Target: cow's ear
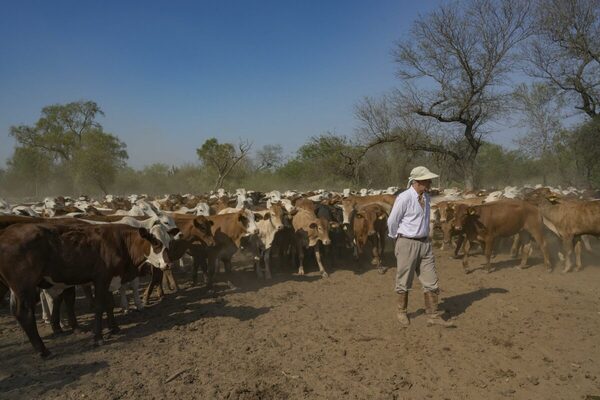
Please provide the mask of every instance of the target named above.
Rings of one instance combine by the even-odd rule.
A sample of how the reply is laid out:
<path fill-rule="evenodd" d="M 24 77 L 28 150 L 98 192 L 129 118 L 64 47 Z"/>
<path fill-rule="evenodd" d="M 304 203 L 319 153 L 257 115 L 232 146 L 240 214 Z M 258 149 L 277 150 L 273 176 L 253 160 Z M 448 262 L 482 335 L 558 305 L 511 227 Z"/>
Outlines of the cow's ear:
<path fill-rule="evenodd" d="M 142 238 L 148 241 L 154 246 L 161 245 L 162 243 L 144 227 L 137 228 L 139 233 Z"/>
<path fill-rule="evenodd" d="M 264 220 L 268 220 L 272 217 L 271 216 L 270 212 L 266 212 L 262 217 Z"/>
<path fill-rule="evenodd" d="M 317 223 L 313 223 L 315 222 L 312 223 L 308 226 L 312 229 L 317 229 L 318 227 Z"/>
<path fill-rule="evenodd" d="M 330 228 L 335 229 L 339 227 L 339 224 L 337 222 L 333 221 L 332 220 L 329 224 Z"/>
<path fill-rule="evenodd" d="M 383 220 L 387 218 L 387 214 L 383 213 L 382 214 L 378 216 L 379 221 L 380 220 Z"/>
<path fill-rule="evenodd" d="M 291 211 L 288 213 L 293 216 L 297 214 L 298 210 L 297 208 L 293 207 Z"/>
<path fill-rule="evenodd" d="M 262 215 L 258 213 L 254 213 L 254 217 L 255 221 L 259 221 L 263 219 L 263 216 Z"/>
<path fill-rule="evenodd" d="M 365 215 L 363 213 L 359 212 L 357 212 L 356 214 L 355 212 L 355 217 L 358 218 L 363 219 L 361 218 L 365 218 Z"/>
<path fill-rule="evenodd" d="M 141 237 L 149 241 L 152 236 L 149 231 L 145 228 L 144 227 L 140 227 L 139 229 L 138 227 L 138 231 Z"/>

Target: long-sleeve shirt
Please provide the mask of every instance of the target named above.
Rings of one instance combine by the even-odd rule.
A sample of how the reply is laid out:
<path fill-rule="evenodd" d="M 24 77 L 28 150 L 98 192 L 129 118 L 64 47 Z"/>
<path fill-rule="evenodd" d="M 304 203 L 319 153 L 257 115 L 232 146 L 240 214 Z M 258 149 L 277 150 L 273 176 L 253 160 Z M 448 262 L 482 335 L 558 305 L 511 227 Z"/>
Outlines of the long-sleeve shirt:
<path fill-rule="evenodd" d="M 399 234 L 406 237 L 413 238 L 423 238 L 429 236 L 430 204 L 429 194 L 423 193 L 424 207 L 421 206 L 418 200 L 419 196 L 415 189 L 411 187 L 398 195 L 388 218 L 388 235 L 395 239 Z"/>

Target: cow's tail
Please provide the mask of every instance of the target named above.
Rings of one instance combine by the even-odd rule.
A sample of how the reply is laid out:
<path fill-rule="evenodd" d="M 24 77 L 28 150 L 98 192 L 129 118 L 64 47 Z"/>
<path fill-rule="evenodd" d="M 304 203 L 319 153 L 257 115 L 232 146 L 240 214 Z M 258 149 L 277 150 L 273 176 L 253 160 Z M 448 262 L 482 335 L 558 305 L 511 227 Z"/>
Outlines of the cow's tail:
<path fill-rule="evenodd" d="M 542 217 L 543 224 L 551 231 L 557 236 L 560 238 L 562 238 L 562 237 L 556 227 L 549 219 Z"/>
<path fill-rule="evenodd" d="M 14 293 L 11 288 L 10 292 L 9 307 L 9 308 L 12 315 L 15 315 L 16 313 L 16 298 Z"/>

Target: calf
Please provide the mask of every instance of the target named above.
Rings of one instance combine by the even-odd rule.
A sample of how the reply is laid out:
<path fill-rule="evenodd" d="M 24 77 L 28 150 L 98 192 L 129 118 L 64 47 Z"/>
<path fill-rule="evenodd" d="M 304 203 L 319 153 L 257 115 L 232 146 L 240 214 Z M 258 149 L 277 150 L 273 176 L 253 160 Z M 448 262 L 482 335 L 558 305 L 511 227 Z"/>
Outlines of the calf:
<path fill-rule="evenodd" d="M 379 268 L 381 272 L 385 272 L 382 266 L 381 261 L 385 247 L 385 239 L 387 235 L 387 220 L 388 214 L 382 207 L 376 204 L 372 204 L 360 208 L 353 213 L 352 222 L 355 243 L 357 251 L 357 258 L 360 258 L 364 251 L 367 244 L 372 245 L 372 259 L 371 264 Z"/>
<path fill-rule="evenodd" d="M 61 224 L 12 224 L 0 233 L 0 285 L 11 290 L 14 295 L 15 304 L 14 315 L 28 337 L 35 350 L 44 358 L 50 354 L 39 336 L 34 315 L 38 287 L 45 288 L 60 285 L 73 285 L 93 282 L 95 291 L 95 312 L 94 339 L 97 344 L 102 341 L 102 316 L 105 311 L 111 332 L 119 331 L 114 319 L 109 288 L 112 283 L 133 279 L 137 274 L 137 267 L 150 259 L 157 267 L 166 268 L 169 259 L 160 242 L 144 228 L 134 228 L 124 225 L 81 226 Z"/>
<path fill-rule="evenodd" d="M 317 218 L 314 213 L 303 209 L 297 209 L 292 219 L 292 223 L 295 233 L 295 241 L 297 254 L 299 261 L 299 266 L 298 273 L 304 276 L 304 267 L 303 263 L 304 257 L 304 248 L 313 248 L 315 252 L 315 256 L 321 273 L 323 277 L 329 277 L 322 262 L 320 251 L 317 245 L 320 240 L 323 245 L 329 245 L 330 241 L 328 232 L 328 228 L 323 221 Z"/>
<path fill-rule="evenodd" d="M 262 278 L 261 264 L 264 263 L 264 274 L 266 279 L 271 279 L 271 250 L 276 234 L 282 231 L 284 227 L 283 221 L 285 216 L 285 209 L 279 204 L 273 202 L 267 210 L 263 211 L 259 211 L 254 213 L 258 229 L 257 242 L 259 259 L 255 261 L 255 267 L 258 278 Z"/>
<path fill-rule="evenodd" d="M 492 272 L 490 261 L 495 240 L 500 237 L 508 237 L 519 233 L 524 230 L 532 236 L 541 248 L 544 259 L 544 263 L 548 271 L 552 270 L 547 248 L 543 233 L 543 224 L 541 215 L 536 206 L 520 200 L 511 200 L 507 199 L 477 206 L 470 206 L 459 203 L 455 208 L 454 228 L 466 234 L 465 251 L 463 262 L 463 266 L 468 273 L 468 265 L 469 245 L 470 241 L 480 241 L 483 245 L 486 258 L 486 271 Z M 530 251 L 530 242 L 522 253 L 522 259 L 519 268 L 525 268 Z"/>

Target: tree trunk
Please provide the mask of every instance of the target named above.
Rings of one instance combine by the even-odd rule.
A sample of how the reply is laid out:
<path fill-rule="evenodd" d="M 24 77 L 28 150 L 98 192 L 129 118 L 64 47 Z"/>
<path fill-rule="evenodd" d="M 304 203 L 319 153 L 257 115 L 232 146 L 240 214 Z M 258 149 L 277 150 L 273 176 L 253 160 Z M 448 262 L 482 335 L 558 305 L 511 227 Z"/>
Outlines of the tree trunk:
<path fill-rule="evenodd" d="M 474 190 L 475 176 L 475 162 L 474 157 L 470 157 L 462 161 L 463 179 L 464 177 L 465 190 Z"/>

